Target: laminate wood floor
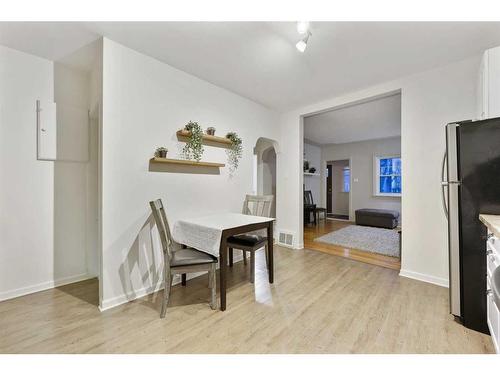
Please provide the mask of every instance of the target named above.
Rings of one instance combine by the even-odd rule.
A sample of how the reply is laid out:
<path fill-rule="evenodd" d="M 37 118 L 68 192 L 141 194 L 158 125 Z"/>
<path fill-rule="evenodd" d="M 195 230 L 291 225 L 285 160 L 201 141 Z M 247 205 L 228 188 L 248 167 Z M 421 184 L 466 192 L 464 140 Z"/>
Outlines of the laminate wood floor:
<path fill-rule="evenodd" d="M 384 267 L 396 270 L 400 270 L 401 264 L 399 258 L 373 253 L 361 250 L 353 249 L 325 243 L 313 241 L 314 239 L 336 230 L 352 225 L 356 224 L 348 221 L 330 220 L 319 220 L 317 225 L 310 224 L 304 226 L 304 244 L 305 248 L 319 251 L 334 255 Z"/>
<path fill-rule="evenodd" d="M 0 353 L 491 353 L 493 349 L 490 337 L 467 329 L 455 322 L 448 313 L 448 291 L 444 288 L 397 276 L 397 271 L 309 250 L 292 250 L 275 246 L 276 269 L 274 286 L 268 283 L 263 252 L 258 252 L 255 289 L 245 278 L 249 276 L 249 267 L 239 262 L 228 273 L 228 306 L 225 312 L 211 310 L 208 305 L 209 295 L 206 274 L 188 282 L 187 287 L 175 286 L 165 320 L 159 319 L 160 292 L 100 313 L 97 307 L 97 280 L 90 280 L 6 301 L 0 303 Z"/>

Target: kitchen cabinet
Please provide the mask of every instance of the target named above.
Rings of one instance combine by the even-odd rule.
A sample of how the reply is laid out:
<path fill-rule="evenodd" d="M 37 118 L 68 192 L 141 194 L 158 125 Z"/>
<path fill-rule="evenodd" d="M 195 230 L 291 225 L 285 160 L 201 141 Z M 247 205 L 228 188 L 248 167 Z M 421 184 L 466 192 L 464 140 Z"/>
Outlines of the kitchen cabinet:
<path fill-rule="evenodd" d="M 488 272 L 487 277 L 487 313 L 488 325 L 494 346 L 497 353 L 499 353 L 500 333 L 500 313 L 499 308 L 494 302 L 491 289 L 491 276 L 493 271 L 500 266 L 500 255 L 498 250 L 500 243 L 500 239 L 496 237 L 493 233 L 489 232 L 489 238 L 487 242 L 487 260 L 486 258 Z"/>
<path fill-rule="evenodd" d="M 500 117 L 500 47 L 496 47 L 491 49 L 486 50 L 483 54 L 480 65 L 477 78 L 476 105 L 476 119 L 484 119 Z"/>
<path fill-rule="evenodd" d="M 487 320 L 488 326 L 496 353 L 500 354 L 500 307 L 496 304 L 494 299 L 491 285 L 493 272 L 500 266 L 500 216 L 496 215 L 480 215 L 480 220 L 487 226 L 488 230 L 486 245 L 486 265 L 487 272 L 486 291 L 487 313 Z"/>

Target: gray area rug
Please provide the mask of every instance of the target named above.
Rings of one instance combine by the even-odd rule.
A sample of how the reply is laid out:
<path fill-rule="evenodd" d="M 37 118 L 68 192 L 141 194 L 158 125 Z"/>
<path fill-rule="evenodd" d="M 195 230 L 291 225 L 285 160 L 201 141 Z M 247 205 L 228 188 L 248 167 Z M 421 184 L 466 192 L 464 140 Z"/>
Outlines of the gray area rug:
<path fill-rule="evenodd" d="M 395 257 L 400 257 L 399 242 L 399 235 L 396 230 L 363 226 L 351 225 L 329 233 L 313 240 L 316 241 L 344 247 Z"/>

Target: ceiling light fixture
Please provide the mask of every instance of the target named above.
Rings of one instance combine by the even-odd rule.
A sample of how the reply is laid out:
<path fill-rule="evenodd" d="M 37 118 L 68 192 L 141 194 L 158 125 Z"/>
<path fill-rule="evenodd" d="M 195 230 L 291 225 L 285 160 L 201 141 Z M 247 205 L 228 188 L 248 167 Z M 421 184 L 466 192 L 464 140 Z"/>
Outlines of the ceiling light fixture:
<path fill-rule="evenodd" d="M 309 28 L 309 22 L 305 21 L 300 21 L 298 22 L 297 23 L 297 30 L 299 34 L 305 34 L 308 32 Z"/>
<path fill-rule="evenodd" d="M 308 40 L 309 38 L 312 34 L 308 31 L 306 36 L 298 42 L 297 41 L 296 46 L 297 50 L 301 52 L 302 53 L 304 52 L 307 46 Z"/>

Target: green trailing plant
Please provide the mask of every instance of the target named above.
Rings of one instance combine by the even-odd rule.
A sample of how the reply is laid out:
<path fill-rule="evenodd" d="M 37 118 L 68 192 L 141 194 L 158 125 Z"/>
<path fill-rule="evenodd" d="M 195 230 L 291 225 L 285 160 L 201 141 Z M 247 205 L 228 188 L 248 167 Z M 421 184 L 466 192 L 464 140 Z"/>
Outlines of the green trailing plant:
<path fill-rule="evenodd" d="M 231 146 L 226 151 L 228 158 L 229 167 L 230 175 L 233 175 L 239 165 L 239 159 L 241 159 L 243 150 L 242 139 L 234 132 L 229 132 L 225 137 L 231 141 Z"/>
<path fill-rule="evenodd" d="M 165 158 L 167 154 L 168 150 L 167 148 L 163 147 L 158 147 L 155 151 L 154 156 L 156 157 Z"/>
<path fill-rule="evenodd" d="M 200 125 L 196 122 L 189 121 L 185 126 L 185 130 L 190 132 L 189 140 L 186 143 L 182 150 L 182 153 L 185 159 L 191 160 L 195 159 L 198 163 L 201 159 L 204 151 L 203 144 L 203 131 Z"/>

